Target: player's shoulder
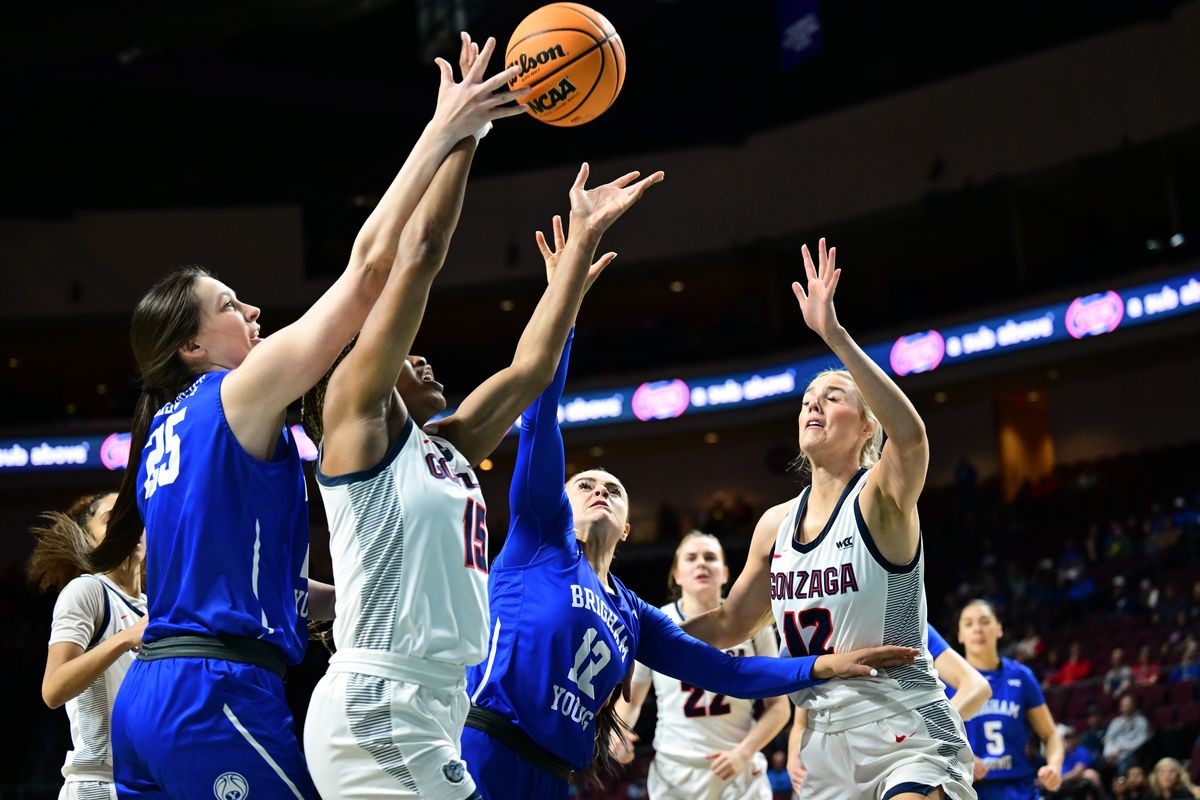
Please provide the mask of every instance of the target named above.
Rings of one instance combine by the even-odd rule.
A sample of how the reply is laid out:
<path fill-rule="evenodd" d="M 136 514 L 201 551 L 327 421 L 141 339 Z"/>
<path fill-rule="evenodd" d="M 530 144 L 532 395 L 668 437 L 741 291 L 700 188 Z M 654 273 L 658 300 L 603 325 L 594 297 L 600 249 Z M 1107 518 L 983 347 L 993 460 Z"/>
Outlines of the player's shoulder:
<path fill-rule="evenodd" d="M 1036 684 L 1040 683 L 1032 671 L 1029 667 L 1017 661 L 1005 657 L 1001 659 L 1003 673 L 1026 682 L 1030 682 Z"/>
<path fill-rule="evenodd" d="M 93 607 L 103 603 L 106 589 L 103 583 L 97 576 L 89 574 L 83 574 L 69 581 L 60 592 L 56 601 L 56 608 L 61 608 L 66 606 L 79 607 Z"/>

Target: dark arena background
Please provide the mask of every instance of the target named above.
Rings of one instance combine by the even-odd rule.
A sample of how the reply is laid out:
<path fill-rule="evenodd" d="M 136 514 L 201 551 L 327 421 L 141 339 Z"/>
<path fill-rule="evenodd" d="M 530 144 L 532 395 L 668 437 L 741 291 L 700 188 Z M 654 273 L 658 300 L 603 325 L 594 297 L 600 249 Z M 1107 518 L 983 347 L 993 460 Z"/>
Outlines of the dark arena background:
<path fill-rule="evenodd" d="M 835 359 L 804 324 L 788 285 L 804 275 L 799 248 L 823 235 L 839 248 L 841 322 L 910 396 L 927 425 L 932 454 L 921 510 L 930 619 L 956 645 L 957 611 L 971 597 L 991 599 L 1004 623 L 1003 654 L 1021 657 L 1044 682 L 1054 720 L 1081 733 L 1109 723 L 1117 702 L 1102 686 L 1114 647 L 1131 663 L 1144 646 L 1157 679 L 1130 688 L 1155 731 L 1138 758 L 1148 768 L 1169 755 L 1200 771 L 1200 693 L 1193 682 L 1200 614 L 1200 2 L 843 3 L 796 0 L 714 3 L 683 0 L 597 0 L 624 40 L 629 70 L 620 98 L 597 121 L 557 129 L 526 118 L 500 121 L 478 152 L 459 228 L 414 349 L 431 361 L 452 403 L 507 361 L 545 282 L 533 232 L 567 209 L 566 190 L 583 159 L 601 182 L 634 168 L 668 175 L 603 243 L 620 254 L 584 302 L 561 410 L 569 471 L 604 465 L 630 488 L 632 537 L 619 549 L 613 572 L 650 603 L 662 603 L 675 542 L 693 527 L 719 535 L 738 574 L 758 515 L 798 493 L 796 415 L 808 379 Z M 202 263 L 260 307 L 266 335 L 296 318 L 343 269 L 355 235 L 432 113 L 437 83 L 434 56 L 456 57 L 460 29 L 503 42 L 536 2 L 453 0 L 162 3 L 72 1 L 9 5 L 0 29 L 0 624 L 6 720 L 0 799 L 56 797 L 69 734 L 65 712 L 47 710 L 39 696 L 53 598 L 32 591 L 23 574 L 37 517 L 85 493 L 116 489 L 138 384 L 127 333 L 132 306 L 157 277 L 177 265 Z M 482 466 L 493 557 L 504 542 L 514 437 Z M 594 798 L 642 798 L 655 717 L 646 707 L 638 760 Z M 316 643 L 286 683 L 298 726 L 329 654 Z M 326 523 L 309 465 L 313 578 L 331 579 Z M 1103 788 L 1122 786 L 1110 768 Z"/>

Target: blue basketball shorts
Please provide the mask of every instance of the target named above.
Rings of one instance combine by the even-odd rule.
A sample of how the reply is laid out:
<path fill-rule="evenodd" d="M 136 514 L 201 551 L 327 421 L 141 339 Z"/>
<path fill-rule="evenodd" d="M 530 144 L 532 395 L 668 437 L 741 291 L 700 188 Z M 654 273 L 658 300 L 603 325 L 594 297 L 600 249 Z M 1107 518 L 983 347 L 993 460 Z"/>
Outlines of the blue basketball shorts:
<path fill-rule="evenodd" d="M 463 731 L 461 743 L 462 756 L 483 800 L 513 800 L 517 798 L 536 798 L 540 800 L 567 800 L 569 793 L 568 783 L 535 766 L 487 734 L 474 728 L 466 727 Z"/>
<path fill-rule="evenodd" d="M 113 710 L 112 741 L 115 781 L 119 800 L 166 800 L 242 800 L 251 795 L 257 800 L 316 800 L 316 794 L 295 734 L 293 718 L 286 703 L 282 678 L 266 668 L 217 659 L 183 657 L 150 661 L 135 660 L 120 687 Z"/>
<path fill-rule="evenodd" d="M 1033 778 L 1022 779 L 989 781 L 985 779 L 974 784 L 979 800 L 1037 800 L 1041 795 Z"/>

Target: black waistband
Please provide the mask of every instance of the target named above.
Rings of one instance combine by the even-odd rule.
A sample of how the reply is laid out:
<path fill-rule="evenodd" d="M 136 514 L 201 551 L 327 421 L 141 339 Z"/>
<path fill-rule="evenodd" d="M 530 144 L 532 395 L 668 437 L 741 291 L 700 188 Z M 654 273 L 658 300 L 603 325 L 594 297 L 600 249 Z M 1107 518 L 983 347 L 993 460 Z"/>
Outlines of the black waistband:
<path fill-rule="evenodd" d="M 572 773 L 571 766 L 536 743 L 531 737 L 510 721 L 501 715 L 489 709 L 471 706 L 465 724 L 490 736 L 503 744 L 530 763 L 539 768 L 564 781 L 568 781 Z"/>
<path fill-rule="evenodd" d="M 286 663 L 278 647 L 252 638 L 231 636 L 213 637 L 198 635 L 179 635 L 167 637 L 143 644 L 137 656 L 138 660 L 147 661 L 184 657 L 194 657 L 218 659 L 248 664 L 269 669 L 284 678 L 286 670 Z"/>

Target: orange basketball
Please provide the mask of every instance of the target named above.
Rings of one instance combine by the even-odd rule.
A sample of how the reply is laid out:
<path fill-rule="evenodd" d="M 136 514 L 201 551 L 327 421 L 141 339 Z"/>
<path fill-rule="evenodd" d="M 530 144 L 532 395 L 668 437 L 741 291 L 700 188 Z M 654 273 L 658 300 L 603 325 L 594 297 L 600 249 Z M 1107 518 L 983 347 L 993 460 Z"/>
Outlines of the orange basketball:
<path fill-rule="evenodd" d="M 557 2 L 539 8 L 524 19 L 514 32 L 506 49 L 505 66 L 520 66 L 520 73 L 511 83 L 512 88 L 530 87 L 532 91 L 523 101 L 529 105 L 529 114 L 540 121 L 554 126 L 576 126 L 591 121 L 608 109 L 619 94 L 625 75 L 625 52 L 621 39 L 607 18 L 588 7 L 577 3 Z"/>

